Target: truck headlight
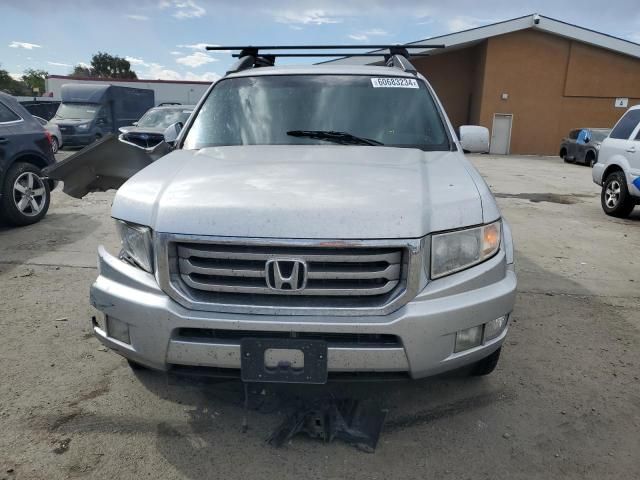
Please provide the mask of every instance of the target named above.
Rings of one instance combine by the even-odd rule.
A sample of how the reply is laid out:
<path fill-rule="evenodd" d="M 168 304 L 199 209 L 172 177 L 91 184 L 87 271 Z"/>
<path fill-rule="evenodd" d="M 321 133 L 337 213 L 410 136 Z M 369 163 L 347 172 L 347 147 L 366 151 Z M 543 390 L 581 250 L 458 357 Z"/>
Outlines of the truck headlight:
<path fill-rule="evenodd" d="M 151 273 L 153 272 L 153 250 L 151 234 L 151 228 L 129 223 L 120 220 L 116 220 L 116 225 L 121 239 L 122 249 L 122 253 L 126 259 L 130 261 L 144 270 Z"/>
<path fill-rule="evenodd" d="M 432 235 L 431 256 L 431 278 L 434 279 L 466 269 L 492 257 L 499 250 L 501 235 L 501 220 L 493 223 L 478 227 L 440 234 Z"/>
<path fill-rule="evenodd" d="M 88 123 L 83 123 L 85 124 L 80 124 L 76 125 L 77 130 L 81 131 L 85 131 L 88 130 L 90 124 Z"/>

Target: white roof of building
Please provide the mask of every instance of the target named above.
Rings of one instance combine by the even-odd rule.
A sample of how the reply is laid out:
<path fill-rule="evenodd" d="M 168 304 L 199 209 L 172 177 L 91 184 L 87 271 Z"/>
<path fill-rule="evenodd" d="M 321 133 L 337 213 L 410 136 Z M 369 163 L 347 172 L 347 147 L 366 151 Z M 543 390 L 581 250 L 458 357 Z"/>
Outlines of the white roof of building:
<path fill-rule="evenodd" d="M 410 53 L 437 53 L 449 50 L 467 47 L 486 39 L 493 37 L 527 29 L 531 29 L 556 35 L 624 54 L 640 59 L 640 44 L 588 29 L 537 14 L 533 14 L 488 25 L 445 35 L 430 38 L 405 44 L 406 48 L 413 44 L 445 44 L 445 49 L 408 49 Z M 380 50 L 381 57 L 349 57 L 332 60 L 323 63 L 360 65 L 384 61 L 383 54 L 387 50 Z"/>

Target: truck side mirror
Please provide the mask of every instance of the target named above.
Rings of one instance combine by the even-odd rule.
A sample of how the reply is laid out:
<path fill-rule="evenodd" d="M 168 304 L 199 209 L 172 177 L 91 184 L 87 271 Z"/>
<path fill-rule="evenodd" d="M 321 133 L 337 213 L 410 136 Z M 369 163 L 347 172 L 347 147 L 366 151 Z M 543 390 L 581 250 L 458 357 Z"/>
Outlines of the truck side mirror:
<path fill-rule="evenodd" d="M 165 142 L 173 147 L 183 127 L 182 122 L 176 122 L 165 129 L 163 134 Z"/>
<path fill-rule="evenodd" d="M 470 153 L 489 153 L 489 131 L 486 127 L 478 126 L 462 125 L 459 130 L 460 136 L 460 143 L 464 151 Z"/>

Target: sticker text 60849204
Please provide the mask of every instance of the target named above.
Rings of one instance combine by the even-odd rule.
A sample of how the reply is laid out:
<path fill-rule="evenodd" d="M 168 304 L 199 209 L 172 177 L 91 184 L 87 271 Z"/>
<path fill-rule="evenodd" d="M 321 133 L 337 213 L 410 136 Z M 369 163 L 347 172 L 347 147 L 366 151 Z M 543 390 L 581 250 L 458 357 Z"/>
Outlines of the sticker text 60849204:
<path fill-rule="evenodd" d="M 417 89 L 419 88 L 417 80 L 409 78 L 393 77 L 385 77 L 381 78 L 371 78 L 372 86 L 375 88 L 410 88 Z"/>

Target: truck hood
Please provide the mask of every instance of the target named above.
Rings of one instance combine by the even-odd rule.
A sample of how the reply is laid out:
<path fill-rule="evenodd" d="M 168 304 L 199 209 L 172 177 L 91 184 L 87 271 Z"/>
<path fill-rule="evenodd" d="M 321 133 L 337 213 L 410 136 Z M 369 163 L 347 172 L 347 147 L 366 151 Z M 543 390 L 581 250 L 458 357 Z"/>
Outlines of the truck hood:
<path fill-rule="evenodd" d="M 54 116 L 54 118 L 50 120 L 50 123 L 58 125 L 67 126 L 75 126 L 77 125 L 89 123 L 93 121 L 93 119 L 75 119 L 59 118 L 55 118 Z"/>
<path fill-rule="evenodd" d="M 198 151 L 178 150 L 163 157 L 135 175 L 120 188 L 114 200 L 111 214 L 116 218 L 148 226 L 158 232 L 203 235 L 248 237 L 357 239 L 416 238 L 432 232 L 479 224 L 495 219 L 499 214 L 487 187 L 460 152 L 425 152 L 417 149 L 357 146 L 289 146 L 239 146 L 207 148 Z M 488 221 L 483 212 L 483 200 L 491 202 Z"/>
<path fill-rule="evenodd" d="M 135 133 L 161 135 L 165 132 L 165 128 L 159 127 L 160 128 L 151 127 L 127 126 L 118 128 L 121 133 Z"/>

